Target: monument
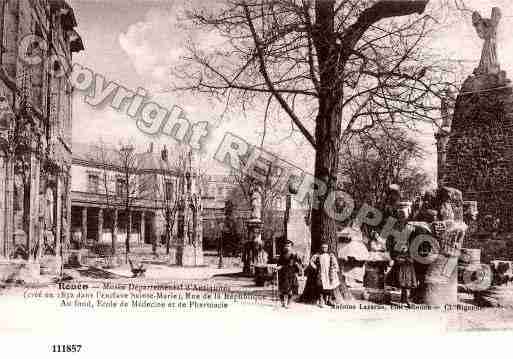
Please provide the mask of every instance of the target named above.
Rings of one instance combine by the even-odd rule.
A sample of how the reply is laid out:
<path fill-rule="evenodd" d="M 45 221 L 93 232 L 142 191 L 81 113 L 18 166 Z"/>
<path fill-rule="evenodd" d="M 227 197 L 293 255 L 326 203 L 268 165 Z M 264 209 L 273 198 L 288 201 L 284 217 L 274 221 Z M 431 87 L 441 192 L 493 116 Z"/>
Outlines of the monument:
<path fill-rule="evenodd" d="M 473 13 L 472 21 L 478 35 L 484 42 L 479 65 L 465 81 L 456 99 L 452 121 L 446 119 L 437 137 L 439 160 L 439 171 L 438 178 L 439 186 L 446 186 L 460 189 L 465 201 L 476 201 L 479 205 L 479 211 L 481 218 L 489 216 L 499 219 L 503 230 L 511 230 L 513 226 L 513 187 L 513 162 L 510 157 L 513 150 L 513 96 L 510 81 L 500 67 L 497 51 L 497 30 L 501 17 L 500 8 L 493 8 L 490 19 L 485 19 L 477 12 Z"/>
<path fill-rule="evenodd" d="M 292 241 L 294 251 L 304 263 L 308 263 L 311 255 L 311 242 L 310 219 L 310 211 L 309 207 L 304 206 L 295 199 L 292 194 L 288 194 L 286 200 L 286 215 L 284 219 L 284 226 L 286 230 L 286 239 Z"/>
<path fill-rule="evenodd" d="M 259 252 L 263 250 L 263 244 L 261 236 L 262 232 L 262 197 L 260 188 L 253 188 L 251 195 L 251 214 L 246 223 L 248 232 L 248 238 L 245 240 L 243 252 L 243 273 L 248 274 L 253 274 L 255 265 L 265 263 L 256 263 L 259 257 Z"/>
<path fill-rule="evenodd" d="M 199 178 L 198 167 L 192 151 L 188 154 L 181 180 L 181 197 L 179 205 L 178 220 L 178 243 L 176 253 L 176 264 L 183 266 L 200 266 L 204 265 L 202 242 L 203 233 L 202 224 L 202 206 L 201 195 L 198 184 Z"/>

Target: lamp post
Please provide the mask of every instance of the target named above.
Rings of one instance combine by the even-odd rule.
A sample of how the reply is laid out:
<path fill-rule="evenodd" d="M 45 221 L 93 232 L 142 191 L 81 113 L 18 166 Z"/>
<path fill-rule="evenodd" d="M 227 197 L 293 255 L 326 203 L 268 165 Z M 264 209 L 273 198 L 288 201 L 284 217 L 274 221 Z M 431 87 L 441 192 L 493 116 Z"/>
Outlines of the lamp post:
<path fill-rule="evenodd" d="M 223 245 L 224 223 L 219 223 L 218 251 L 219 260 L 218 263 L 218 267 L 219 269 L 224 268 L 223 257 Z"/>

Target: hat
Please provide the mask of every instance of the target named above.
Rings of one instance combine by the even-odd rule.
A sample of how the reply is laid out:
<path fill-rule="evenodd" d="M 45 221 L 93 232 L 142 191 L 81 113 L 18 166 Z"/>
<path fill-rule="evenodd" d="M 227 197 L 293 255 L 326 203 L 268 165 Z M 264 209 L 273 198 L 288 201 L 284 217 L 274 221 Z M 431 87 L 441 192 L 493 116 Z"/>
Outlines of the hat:
<path fill-rule="evenodd" d="M 400 188 L 399 185 L 395 184 L 391 184 L 389 187 L 389 191 L 392 192 L 400 192 Z"/>

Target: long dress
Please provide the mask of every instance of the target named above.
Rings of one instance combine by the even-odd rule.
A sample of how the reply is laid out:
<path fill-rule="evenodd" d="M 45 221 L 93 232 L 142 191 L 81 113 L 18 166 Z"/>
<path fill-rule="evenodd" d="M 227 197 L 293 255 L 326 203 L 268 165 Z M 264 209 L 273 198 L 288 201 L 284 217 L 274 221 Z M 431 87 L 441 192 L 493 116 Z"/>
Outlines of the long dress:
<path fill-rule="evenodd" d="M 412 289 L 417 287 L 417 280 L 415 270 L 412 259 L 408 255 L 400 254 L 394 258 L 394 264 L 391 270 L 390 275 L 390 284 L 395 287 L 399 288 Z"/>
<path fill-rule="evenodd" d="M 321 254 L 317 254 L 312 257 L 311 263 L 312 267 L 316 269 L 317 278 L 316 278 L 318 286 L 324 291 L 328 290 L 332 290 L 336 288 L 340 285 L 340 281 L 338 273 L 339 272 L 339 268 L 337 259 L 334 254 L 330 253 L 323 253 Z"/>
<path fill-rule="evenodd" d="M 409 252 L 412 234 L 415 230 L 415 225 L 407 224 L 403 229 L 407 234 L 407 239 L 406 243 L 396 242 L 393 245 L 391 249 L 391 255 L 394 263 L 388 277 L 389 277 L 388 284 L 395 287 L 399 288 L 412 289 L 417 287 L 417 279 L 414 265 L 414 261 Z"/>
<path fill-rule="evenodd" d="M 298 295 L 298 284 L 297 275 L 296 275 L 299 271 L 301 262 L 298 256 L 292 253 L 284 253 L 280 255 L 278 261 L 278 265 L 282 267 L 278 272 L 278 286 L 280 294 L 287 295 Z"/>

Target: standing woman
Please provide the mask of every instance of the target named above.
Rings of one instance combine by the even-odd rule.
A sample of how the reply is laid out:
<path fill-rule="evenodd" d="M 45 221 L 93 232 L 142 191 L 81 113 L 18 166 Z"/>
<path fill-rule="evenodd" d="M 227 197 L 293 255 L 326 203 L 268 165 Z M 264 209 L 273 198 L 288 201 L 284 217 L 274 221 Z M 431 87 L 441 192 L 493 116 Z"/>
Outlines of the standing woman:
<path fill-rule="evenodd" d="M 301 261 L 297 255 L 291 252 L 293 243 L 289 240 L 286 240 L 284 244 L 283 250 L 278 260 L 278 285 L 281 303 L 284 308 L 288 308 L 290 301 L 293 296 L 298 294 L 298 282 L 297 275 L 302 269 Z"/>

